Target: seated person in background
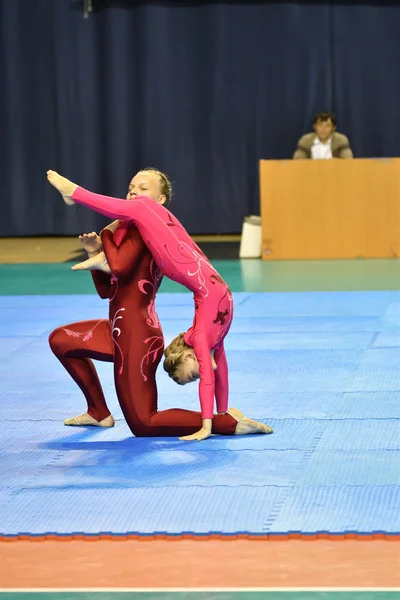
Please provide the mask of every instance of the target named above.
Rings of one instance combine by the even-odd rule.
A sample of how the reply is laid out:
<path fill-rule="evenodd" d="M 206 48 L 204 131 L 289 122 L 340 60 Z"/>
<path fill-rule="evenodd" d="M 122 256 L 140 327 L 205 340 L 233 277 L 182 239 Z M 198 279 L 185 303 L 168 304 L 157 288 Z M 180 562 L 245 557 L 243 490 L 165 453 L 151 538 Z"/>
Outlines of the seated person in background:
<path fill-rule="evenodd" d="M 353 158 L 353 154 L 346 136 L 336 131 L 336 120 L 333 114 L 325 112 L 321 112 L 314 119 L 314 133 L 309 133 L 302 136 L 298 142 L 296 150 L 292 159 L 310 159 Z"/>

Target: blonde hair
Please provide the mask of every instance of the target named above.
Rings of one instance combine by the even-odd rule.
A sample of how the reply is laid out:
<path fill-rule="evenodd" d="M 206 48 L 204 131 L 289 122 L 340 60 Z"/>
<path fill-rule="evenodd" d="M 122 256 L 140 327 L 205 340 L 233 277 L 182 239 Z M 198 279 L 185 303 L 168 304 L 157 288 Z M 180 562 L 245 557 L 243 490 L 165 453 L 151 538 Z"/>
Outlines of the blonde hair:
<path fill-rule="evenodd" d="M 184 340 L 185 333 L 181 333 L 173 339 L 169 345 L 165 348 L 164 353 L 165 359 L 163 365 L 164 369 L 168 374 L 175 382 L 179 383 L 177 373 L 179 368 L 183 361 L 185 352 L 191 349 Z"/>
<path fill-rule="evenodd" d="M 147 167 L 140 170 L 143 172 L 151 172 L 157 175 L 160 179 L 160 183 L 161 193 L 167 198 L 162 206 L 167 207 L 171 200 L 172 196 L 172 185 L 167 175 L 155 168 L 151 167 Z"/>

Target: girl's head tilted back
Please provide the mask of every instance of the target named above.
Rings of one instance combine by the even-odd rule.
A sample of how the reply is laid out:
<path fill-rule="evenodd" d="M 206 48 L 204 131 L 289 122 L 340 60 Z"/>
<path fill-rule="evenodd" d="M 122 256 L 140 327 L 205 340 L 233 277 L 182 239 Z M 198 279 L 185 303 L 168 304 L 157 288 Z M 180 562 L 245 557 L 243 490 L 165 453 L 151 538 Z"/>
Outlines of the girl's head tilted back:
<path fill-rule="evenodd" d="M 172 192 L 172 186 L 167 176 L 160 171 L 154 168 L 148 167 L 138 172 L 130 182 L 126 199 L 131 200 L 137 196 L 143 195 L 147 196 L 166 207 L 167 207 L 171 200 Z"/>
<path fill-rule="evenodd" d="M 188 346 L 184 340 L 184 333 L 180 333 L 177 337 L 174 338 L 164 351 L 165 360 L 163 365 L 164 369 L 175 382 L 181 385 L 195 381 L 199 378 L 199 365 L 192 347 Z"/>

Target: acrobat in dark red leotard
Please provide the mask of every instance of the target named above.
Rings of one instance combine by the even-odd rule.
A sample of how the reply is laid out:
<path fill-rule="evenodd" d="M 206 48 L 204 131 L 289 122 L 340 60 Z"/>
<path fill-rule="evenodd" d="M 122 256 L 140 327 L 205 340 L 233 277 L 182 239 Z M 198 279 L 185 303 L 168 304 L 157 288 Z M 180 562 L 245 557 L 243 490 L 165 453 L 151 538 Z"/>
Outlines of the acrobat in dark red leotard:
<path fill-rule="evenodd" d="M 110 298 L 109 319 L 78 322 L 59 327 L 50 334 L 49 341 L 51 349 L 81 389 L 87 401 L 89 414 L 99 422 L 110 414 L 97 373 L 91 359 L 114 362 L 114 373 L 117 396 L 127 423 L 135 436 L 181 436 L 193 434 L 201 428 L 201 413 L 179 409 L 171 409 L 158 412 L 157 403 L 156 370 L 164 351 L 164 339 L 155 307 L 155 296 L 163 276 L 133 223 L 123 222 L 114 234 L 108 230 L 101 231 L 103 247 L 112 275 L 96 271 L 91 272 L 97 291 L 101 298 Z M 230 414 L 214 416 L 213 433 L 229 435 L 234 434 L 237 422 Z"/>

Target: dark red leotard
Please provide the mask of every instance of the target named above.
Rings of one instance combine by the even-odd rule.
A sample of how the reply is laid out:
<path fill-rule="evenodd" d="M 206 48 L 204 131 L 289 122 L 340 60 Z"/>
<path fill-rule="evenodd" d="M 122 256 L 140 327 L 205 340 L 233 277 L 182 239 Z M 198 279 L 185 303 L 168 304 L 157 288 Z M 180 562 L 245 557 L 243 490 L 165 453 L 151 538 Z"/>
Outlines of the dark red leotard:
<path fill-rule="evenodd" d="M 117 396 L 127 423 L 135 436 L 176 436 L 187 435 L 197 432 L 202 426 L 200 413 L 181 409 L 157 410 L 156 370 L 163 354 L 164 344 L 163 335 L 155 308 L 155 295 L 162 279 L 162 275 L 134 224 L 125 221 L 114 233 L 104 229 L 101 234 L 103 248 L 113 276 L 97 271 L 91 271 L 96 289 L 101 298 L 110 298 L 109 319 L 77 322 L 58 328 L 51 333 L 49 339 L 51 349 L 84 393 L 88 406 L 88 413 L 99 422 L 110 414 L 92 359 L 110 362 L 114 362 L 114 373 Z M 215 415 L 213 422 L 213 432 L 228 435 L 235 433 L 237 422 L 229 415 Z"/>

